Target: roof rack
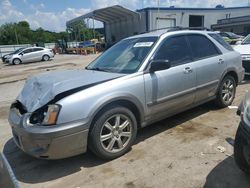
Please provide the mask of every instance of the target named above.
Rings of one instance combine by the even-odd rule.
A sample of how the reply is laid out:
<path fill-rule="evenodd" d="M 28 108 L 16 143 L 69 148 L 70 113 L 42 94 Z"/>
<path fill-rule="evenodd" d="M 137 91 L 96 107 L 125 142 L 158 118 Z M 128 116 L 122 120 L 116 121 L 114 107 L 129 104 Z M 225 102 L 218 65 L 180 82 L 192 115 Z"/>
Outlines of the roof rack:
<path fill-rule="evenodd" d="M 175 27 L 167 27 L 158 29 L 154 29 L 144 33 L 146 33 L 162 30 L 167 30 L 166 32 L 178 31 L 183 30 L 201 30 L 210 31 L 212 30 L 205 27 L 185 27 L 177 26 Z"/>

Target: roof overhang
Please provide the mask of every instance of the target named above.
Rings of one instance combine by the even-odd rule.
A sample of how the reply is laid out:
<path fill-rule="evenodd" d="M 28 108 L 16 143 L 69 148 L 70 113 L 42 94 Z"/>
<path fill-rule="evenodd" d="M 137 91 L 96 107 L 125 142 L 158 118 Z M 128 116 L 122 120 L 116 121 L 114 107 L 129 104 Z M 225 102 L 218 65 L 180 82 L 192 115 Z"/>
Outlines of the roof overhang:
<path fill-rule="evenodd" d="M 100 21 L 106 23 L 119 22 L 126 21 L 130 19 L 138 19 L 140 18 L 140 14 L 137 12 L 132 11 L 121 6 L 117 5 L 113 6 L 95 10 L 86 14 L 73 19 L 66 22 L 66 26 L 69 27 L 75 23 L 76 22 L 81 21 L 85 19 L 92 18 L 92 19 Z"/>
<path fill-rule="evenodd" d="M 250 25 L 250 16 L 244 16 L 240 17 L 236 17 L 225 19 L 218 20 L 218 23 L 213 25 L 212 24 L 212 28 L 216 29 L 219 28 L 230 27 L 244 25 Z"/>

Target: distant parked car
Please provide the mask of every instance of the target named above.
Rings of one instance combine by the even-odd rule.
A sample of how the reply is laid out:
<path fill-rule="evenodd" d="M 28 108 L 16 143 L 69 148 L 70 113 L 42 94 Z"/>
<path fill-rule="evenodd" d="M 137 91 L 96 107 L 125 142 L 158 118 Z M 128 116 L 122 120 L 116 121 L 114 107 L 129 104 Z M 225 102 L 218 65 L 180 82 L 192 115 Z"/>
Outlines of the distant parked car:
<path fill-rule="evenodd" d="M 5 63 L 6 63 L 5 60 L 9 58 L 14 54 L 17 54 L 23 50 L 25 48 L 20 48 L 11 53 L 7 54 L 2 57 L 2 62 Z"/>
<path fill-rule="evenodd" d="M 219 32 L 220 35 L 225 39 L 226 39 L 226 41 L 233 45 L 234 43 L 235 45 L 237 41 L 241 41 L 243 38 L 244 37 L 231 32 Z"/>
<path fill-rule="evenodd" d="M 6 59 L 5 62 L 11 64 L 18 65 L 16 64 L 24 63 L 40 61 L 48 61 L 49 59 L 54 57 L 54 54 L 52 49 L 49 49 L 41 47 L 28 47 L 30 48 L 26 48 L 15 54 L 13 54 Z"/>
<path fill-rule="evenodd" d="M 234 49 L 240 53 L 242 57 L 242 62 L 243 66 L 245 69 L 245 73 L 246 75 L 250 75 L 250 34 L 238 45 L 234 46 Z"/>
<path fill-rule="evenodd" d="M 1 152 L 0 154 L 0 187 L 3 188 L 18 188 L 19 186 L 16 179 L 14 174 L 7 160 L 3 154 Z"/>
<path fill-rule="evenodd" d="M 113 159 L 126 153 L 134 143 L 138 129 L 214 99 L 219 107 L 226 107 L 232 104 L 238 83 L 244 78 L 244 70 L 242 66 L 240 54 L 232 49 L 218 34 L 208 31 L 195 31 L 183 30 L 179 31 L 161 30 L 124 39 L 106 51 L 83 70 L 74 70 L 60 71 L 36 75 L 27 80 L 21 92 L 14 103 L 10 106 L 9 120 L 16 145 L 26 153 L 39 158 L 54 159 L 63 158 L 86 152 L 87 148 L 91 149 L 98 156 L 105 159 Z"/>
<path fill-rule="evenodd" d="M 235 139 L 234 150 L 234 156 L 236 163 L 242 171 L 246 172 L 246 173 L 250 174 L 250 92 L 248 92 L 242 101 L 238 109 L 237 114 L 241 116 L 241 121 L 238 128 Z"/>

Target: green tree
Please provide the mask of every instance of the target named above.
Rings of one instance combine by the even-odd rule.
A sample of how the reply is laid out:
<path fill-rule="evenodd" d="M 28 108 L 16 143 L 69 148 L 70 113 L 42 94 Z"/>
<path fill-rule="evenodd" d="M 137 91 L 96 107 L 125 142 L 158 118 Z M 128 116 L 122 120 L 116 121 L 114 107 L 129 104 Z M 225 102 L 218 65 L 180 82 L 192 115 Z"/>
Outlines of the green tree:
<path fill-rule="evenodd" d="M 78 22 L 69 28 L 69 34 L 66 32 L 59 32 L 59 33 L 47 31 L 42 28 L 41 27 L 35 30 L 31 30 L 30 27 L 29 23 L 26 21 L 21 21 L 17 23 L 7 23 L 0 26 L 0 45 L 15 44 L 31 44 L 43 42 L 43 43 L 47 43 L 54 42 L 58 40 L 62 39 L 66 41 L 71 40 L 83 41 L 84 40 L 89 40 L 95 37 L 96 39 L 99 35 L 98 31 L 97 33 L 92 31 L 94 30 L 87 28 L 85 22 Z"/>

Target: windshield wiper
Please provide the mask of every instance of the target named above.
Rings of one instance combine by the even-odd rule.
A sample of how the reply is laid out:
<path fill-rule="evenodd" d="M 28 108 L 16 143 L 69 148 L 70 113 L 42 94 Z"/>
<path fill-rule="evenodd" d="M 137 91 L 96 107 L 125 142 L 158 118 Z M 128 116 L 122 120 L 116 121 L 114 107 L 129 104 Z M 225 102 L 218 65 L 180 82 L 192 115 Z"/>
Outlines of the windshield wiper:
<path fill-rule="evenodd" d="M 87 70 L 92 70 L 99 71 L 110 72 L 110 70 L 106 68 L 105 70 L 105 68 L 95 67 L 90 68 L 86 67 L 84 68 Z"/>

